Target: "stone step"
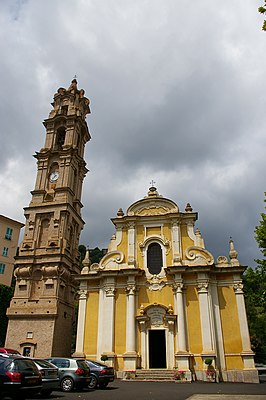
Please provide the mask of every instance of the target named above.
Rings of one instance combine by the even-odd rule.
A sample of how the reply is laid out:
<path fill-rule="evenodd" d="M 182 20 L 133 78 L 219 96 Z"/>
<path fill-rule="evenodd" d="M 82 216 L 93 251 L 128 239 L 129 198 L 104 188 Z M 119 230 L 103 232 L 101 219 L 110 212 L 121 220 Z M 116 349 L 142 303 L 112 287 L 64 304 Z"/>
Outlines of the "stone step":
<path fill-rule="evenodd" d="M 171 381 L 175 380 L 175 375 L 176 371 L 174 370 L 160 369 L 152 369 L 148 370 L 138 369 L 136 371 L 136 378 L 134 379 L 141 380 L 150 380 L 154 381 L 155 380 L 160 381 L 164 380 L 165 381 Z"/>

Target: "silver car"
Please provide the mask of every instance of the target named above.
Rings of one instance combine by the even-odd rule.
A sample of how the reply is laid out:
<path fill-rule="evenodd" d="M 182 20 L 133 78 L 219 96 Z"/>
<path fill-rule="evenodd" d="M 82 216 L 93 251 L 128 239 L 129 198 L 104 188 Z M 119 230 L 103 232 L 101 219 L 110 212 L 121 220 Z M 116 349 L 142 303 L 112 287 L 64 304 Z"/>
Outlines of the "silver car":
<path fill-rule="evenodd" d="M 59 370 L 59 378 L 61 390 L 65 392 L 69 392 L 75 389 L 83 388 L 88 386 L 90 382 L 90 370 L 87 364 L 86 364 L 85 360 L 81 359 L 68 358 L 56 357 L 51 357 L 46 359 L 48 361 L 55 365 Z"/>

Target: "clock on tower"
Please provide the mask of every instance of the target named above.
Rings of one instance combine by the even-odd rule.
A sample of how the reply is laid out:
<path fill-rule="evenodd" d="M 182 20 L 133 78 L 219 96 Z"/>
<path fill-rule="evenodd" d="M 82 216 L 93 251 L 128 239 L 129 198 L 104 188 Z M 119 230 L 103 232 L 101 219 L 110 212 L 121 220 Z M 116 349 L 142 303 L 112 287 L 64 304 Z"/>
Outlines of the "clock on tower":
<path fill-rule="evenodd" d="M 85 144 L 91 139 L 85 116 L 90 112 L 89 99 L 84 96 L 85 92 L 77 87 L 77 80 L 73 79 L 69 88 L 59 88 L 55 94 L 51 112 L 44 122 L 46 130 L 46 138 L 44 147 L 33 156 L 37 159 L 37 174 L 35 186 L 29 206 L 25 208 L 26 223 L 24 236 L 15 265 L 16 286 L 14 295 L 7 313 L 9 320 L 6 342 L 6 346 L 20 350 L 22 354 L 29 354 L 34 357 L 61 356 L 69 356 L 71 352 L 71 338 L 74 313 L 75 276 L 80 272 L 78 246 L 80 233 L 85 222 L 81 219 L 81 195 L 83 181 L 87 171 L 84 156 Z"/>

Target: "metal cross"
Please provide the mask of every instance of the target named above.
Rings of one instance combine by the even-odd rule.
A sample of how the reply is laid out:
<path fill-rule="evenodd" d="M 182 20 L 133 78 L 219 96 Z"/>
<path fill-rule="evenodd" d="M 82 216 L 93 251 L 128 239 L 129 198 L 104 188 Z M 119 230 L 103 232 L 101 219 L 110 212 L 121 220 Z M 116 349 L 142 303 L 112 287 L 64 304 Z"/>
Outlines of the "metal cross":
<path fill-rule="evenodd" d="M 153 188 L 154 186 L 154 185 L 156 182 L 152 180 L 150 183 Z"/>

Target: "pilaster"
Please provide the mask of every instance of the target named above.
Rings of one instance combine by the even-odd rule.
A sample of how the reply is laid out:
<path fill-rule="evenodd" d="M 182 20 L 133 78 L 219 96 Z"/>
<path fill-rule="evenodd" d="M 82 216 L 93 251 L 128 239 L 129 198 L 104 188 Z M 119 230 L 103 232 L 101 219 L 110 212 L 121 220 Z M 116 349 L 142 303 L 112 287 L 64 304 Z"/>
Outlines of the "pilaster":
<path fill-rule="evenodd" d="M 84 348 L 84 342 L 85 326 L 86 314 L 87 296 L 88 292 L 87 291 L 87 282 L 82 282 L 81 285 L 79 292 L 78 291 L 79 297 L 79 306 L 78 315 L 77 328 L 76 345 L 76 349 L 74 355 L 73 353 L 73 357 L 78 357 L 82 358 L 85 357 Z"/>

